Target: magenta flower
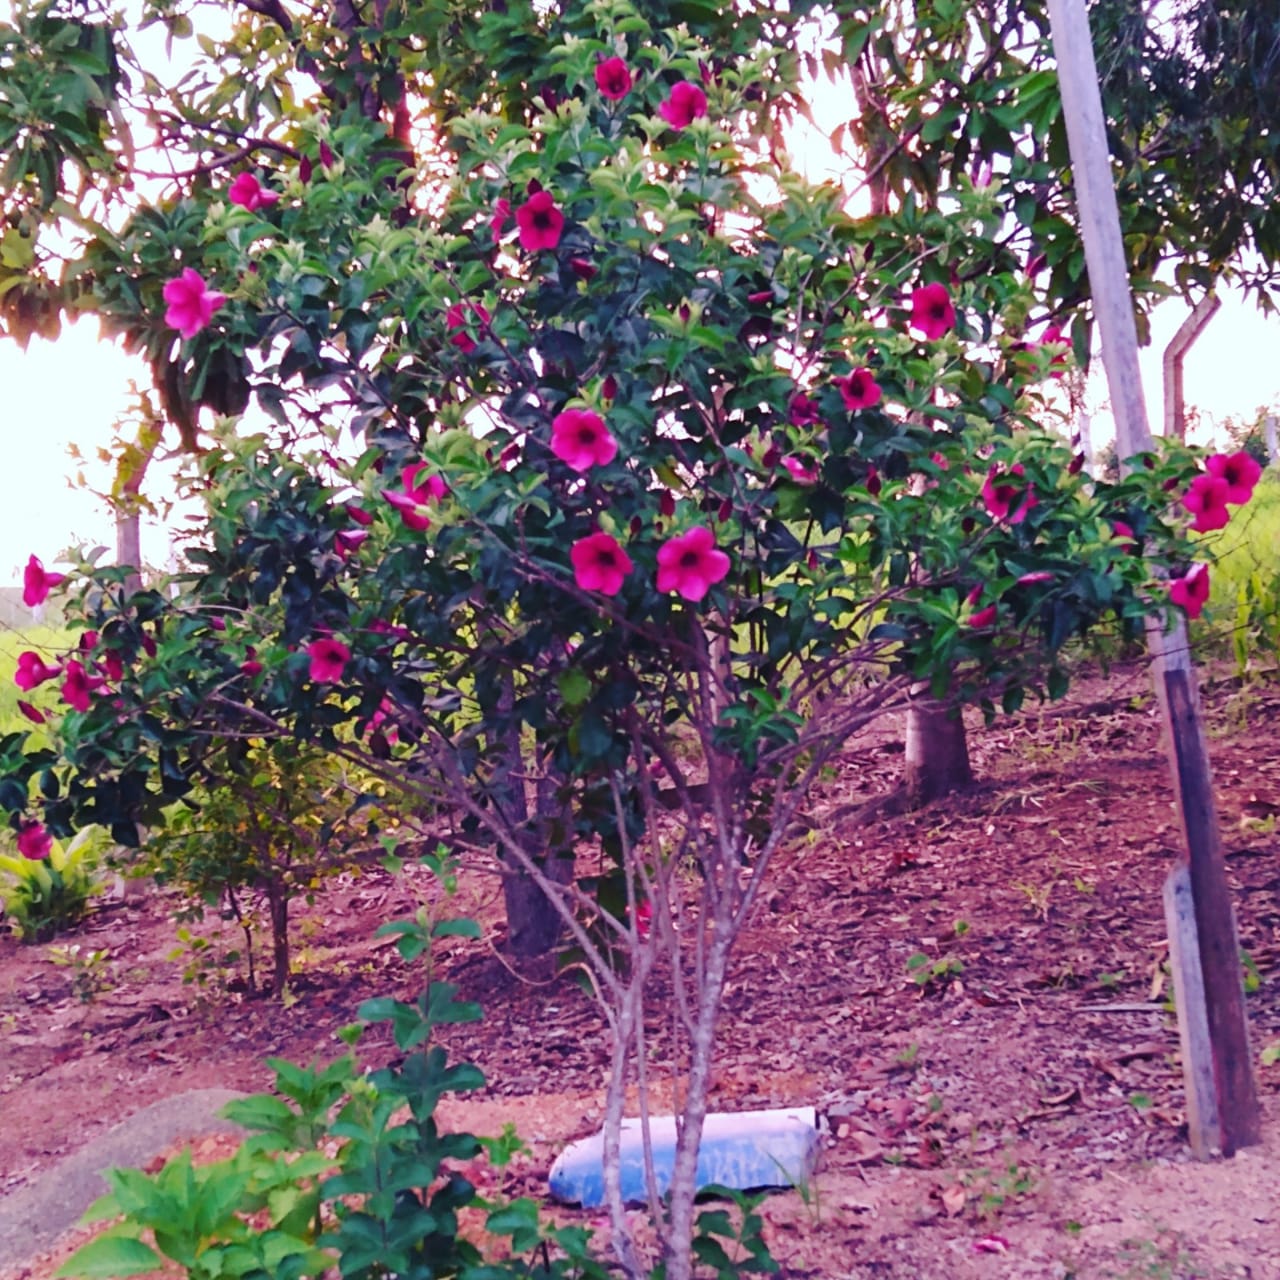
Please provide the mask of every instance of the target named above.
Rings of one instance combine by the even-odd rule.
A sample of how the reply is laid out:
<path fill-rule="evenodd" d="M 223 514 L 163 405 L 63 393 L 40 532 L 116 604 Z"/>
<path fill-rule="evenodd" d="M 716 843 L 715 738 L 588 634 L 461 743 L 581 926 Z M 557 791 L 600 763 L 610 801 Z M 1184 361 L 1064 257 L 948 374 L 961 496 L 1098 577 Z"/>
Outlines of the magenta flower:
<path fill-rule="evenodd" d="M 34 651 L 25 651 L 19 657 L 14 677 L 14 682 L 20 690 L 29 691 L 61 674 L 62 669 L 60 665 L 47 665 Z"/>
<path fill-rule="evenodd" d="M 1228 487 L 1225 502 L 1236 505 L 1244 505 L 1250 501 L 1254 488 L 1261 476 L 1263 470 L 1256 460 L 1246 451 L 1239 451 L 1230 455 L 1215 455 L 1204 460 L 1208 474 L 1222 480 Z"/>
<path fill-rule="evenodd" d="M 17 837 L 17 847 L 20 854 L 33 861 L 40 861 L 49 856 L 52 844 L 52 838 L 42 823 L 34 820 L 26 820 L 19 825 Z"/>
<path fill-rule="evenodd" d="M 819 408 L 817 402 L 801 391 L 797 391 L 791 397 L 788 404 L 788 420 L 791 425 L 799 427 L 815 425 L 821 422 Z"/>
<path fill-rule="evenodd" d="M 847 376 L 834 378 L 834 383 L 839 389 L 846 408 L 852 412 L 874 407 L 882 397 L 882 392 L 871 371 L 866 368 L 858 368 Z"/>
<path fill-rule="evenodd" d="M 673 86 L 669 96 L 658 108 L 659 115 L 673 128 L 679 130 L 688 126 L 695 119 L 707 115 L 707 101 L 706 94 L 700 86 L 688 81 L 684 81 Z"/>
<path fill-rule="evenodd" d="M 817 482 L 818 476 L 817 468 L 794 454 L 783 458 L 783 464 L 796 484 L 805 485 L 811 485 Z"/>
<path fill-rule="evenodd" d="M 355 503 L 347 503 L 344 509 L 353 522 L 362 527 L 369 527 L 373 522 L 374 516 Z"/>
<path fill-rule="evenodd" d="M 1018 577 L 1017 582 L 1020 585 L 1031 585 L 1050 582 L 1054 580 L 1055 576 L 1053 572 L 1045 570 L 1033 571 L 1025 573 Z"/>
<path fill-rule="evenodd" d="M 349 648 L 343 643 L 331 637 L 324 637 L 310 643 L 307 648 L 310 664 L 309 672 L 311 680 L 317 683 L 336 683 L 342 679 L 345 667 L 351 656 Z"/>
<path fill-rule="evenodd" d="M 974 613 L 967 619 L 966 625 L 975 629 L 984 629 L 992 626 L 996 622 L 998 611 L 997 605 L 993 603 Z"/>
<path fill-rule="evenodd" d="M 695 603 L 702 600 L 714 584 L 720 581 L 729 573 L 730 557 L 715 546 L 714 535 L 704 526 L 696 526 L 685 533 L 672 538 L 659 547 L 657 555 L 658 570 L 657 589 L 661 592 L 675 591 L 685 599 Z"/>
<path fill-rule="evenodd" d="M 45 572 L 42 562 L 33 554 L 24 569 L 24 580 L 23 603 L 29 607 L 36 607 L 46 601 L 51 589 L 65 580 L 65 575 Z"/>
<path fill-rule="evenodd" d="M 1120 549 L 1129 552 L 1135 551 L 1137 545 L 1133 528 L 1127 523 L 1120 520 L 1114 520 L 1111 525 L 1113 535 Z"/>
<path fill-rule="evenodd" d="M 590 410 L 567 409 L 553 419 L 551 447 L 553 453 L 575 471 L 581 473 L 596 465 L 607 465 L 616 455 L 618 446 L 599 415 Z"/>
<path fill-rule="evenodd" d="M 251 678 L 259 674 L 264 670 L 264 666 L 256 657 L 256 649 L 250 645 L 246 650 L 246 660 L 239 665 L 241 673 Z"/>
<path fill-rule="evenodd" d="M 1226 506 L 1233 488 L 1225 478 L 1211 474 L 1200 474 L 1193 479 L 1186 494 L 1182 497 L 1182 506 L 1194 516 L 1191 528 L 1198 532 L 1207 532 L 1222 529 L 1229 523 L 1230 515 Z"/>
<path fill-rule="evenodd" d="M 480 303 L 468 300 L 452 304 L 446 311 L 445 320 L 447 330 L 456 331 L 450 339 L 450 343 L 466 354 L 470 354 L 476 349 L 477 343 L 468 330 L 469 326 L 473 326 L 480 333 L 488 327 L 491 317 L 486 308 Z"/>
<path fill-rule="evenodd" d="M 1195 563 L 1184 576 L 1171 581 L 1169 591 L 1171 602 L 1183 608 L 1189 619 L 1197 619 L 1209 597 L 1210 589 L 1209 570 L 1207 564 Z"/>
<path fill-rule="evenodd" d="M 97 667 L 102 673 L 106 680 L 117 683 L 123 678 L 124 670 L 123 661 L 118 651 L 109 648 L 104 653 Z"/>
<path fill-rule="evenodd" d="M 1044 329 L 1039 340 L 1039 346 L 1049 346 L 1070 345 L 1069 340 L 1058 325 L 1050 323 Z M 1052 357 L 1051 367 L 1056 369 L 1067 364 L 1068 360 L 1066 351 L 1060 351 Z M 1062 377 L 1061 372 L 1052 374 L 1056 378 Z"/>
<path fill-rule="evenodd" d="M 1038 504 L 1033 488 L 1022 480 L 1024 470 L 1021 464 L 1014 464 L 1004 476 L 996 467 L 991 469 L 981 491 L 981 495 L 988 514 L 995 520 L 1006 520 L 1011 524 L 1019 524 L 1025 519 L 1030 510 Z"/>
<path fill-rule="evenodd" d="M 181 275 L 168 281 L 163 287 L 163 298 L 168 305 L 165 315 L 165 324 L 178 330 L 184 339 L 192 338 L 210 323 L 213 313 L 225 303 L 226 295 L 208 288 L 201 276 L 191 268 L 185 268 Z"/>
<path fill-rule="evenodd" d="M 510 202 L 506 197 L 500 197 L 495 203 L 490 221 L 490 228 L 493 242 L 495 245 L 499 244 L 512 213 Z"/>
<path fill-rule="evenodd" d="M 46 723 L 46 716 L 31 704 L 21 699 L 17 699 L 16 705 L 23 716 L 33 723 L 40 725 Z"/>
<path fill-rule="evenodd" d="M 239 174 L 229 187 L 228 198 L 230 202 L 240 206 L 251 212 L 256 212 L 277 202 L 280 198 L 279 194 L 263 186 L 255 175 L 247 171 Z"/>
<path fill-rule="evenodd" d="M 67 662 L 61 692 L 64 699 L 71 708 L 80 712 L 88 712 L 91 704 L 91 695 L 103 686 L 104 682 L 100 676 L 90 676 L 80 662 L 74 659 Z"/>
<path fill-rule="evenodd" d="M 920 331 L 927 340 L 932 341 L 939 339 L 955 324 L 956 314 L 946 287 L 939 283 L 930 283 L 914 290 L 911 297 L 912 314 L 910 320 L 911 326 Z"/>
<path fill-rule="evenodd" d="M 578 587 L 585 591 L 598 591 L 607 595 L 615 595 L 619 591 L 626 576 L 635 566 L 625 551 L 611 535 L 601 530 L 580 539 L 571 546 L 570 555 Z"/>
<path fill-rule="evenodd" d="M 432 502 L 443 498 L 448 491 L 446 483 L 440 475 L 430 474 L 420 484 L 417 477 L 427 467 L 427 463 L 417 463 L 406 467 L 401 477 L 402 491 L 383 490 L 383 495 L 387 502 L 400 512 L 403 522 L 410 530 L 421 531 L 429 527 L 430 519 L 426 509 Z"/>
<path fill-rule="evenodd" d="M 596 85 L 602 96 L 610 101 L 619 101 L 627 96 L 633 85 L 632 74 L 623 58 L 615 56 L 604 60 L 597 64 L 594 75 Z"/>
<path fill-rule="evenodd" d="M 345 559 L 354 554 L 370 535 L 366 530 L 340 530 L 335 535 L 335 549 L 340 556 Z"/>
<path fill-rule="evenodd" d="M 556 206 L 550 193 L 543 189 L 534 193 L 515 213 L 521 247 L 531 253 L 545 249 L 554 250 L 559 243 L 565 220 L 563 214 Z"/>

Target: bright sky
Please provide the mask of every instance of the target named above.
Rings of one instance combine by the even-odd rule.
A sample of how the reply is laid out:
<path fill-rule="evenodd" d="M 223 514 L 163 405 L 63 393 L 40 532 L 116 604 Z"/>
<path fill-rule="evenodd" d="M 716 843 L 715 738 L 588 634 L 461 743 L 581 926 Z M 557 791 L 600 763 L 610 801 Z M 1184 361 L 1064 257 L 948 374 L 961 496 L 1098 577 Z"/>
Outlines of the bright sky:
<path fill-rule="evenodd" d="M 111 468 L 97 459 L 97 451 L 110 443 L 113 423 L 127 408 L 129 379 L 148 387 L 149 377 L 141 361 L 98 339 L 96 320 L 82 319 L 53 344 L 34 338 L 27 353 L 0 337 L 0 364 L 6 465 L 0 469 L 0 586 L 21 581 L 21 567 L 33 552 L 51 567 L 70 543 L 114 545 L 113 520 L 104 503 L 90 492 L 110 487 Z M 1263 322 L 1253 305 L 1226 295 L 1223 306 L 1188 355 L 1184 368 L 1187 406 L 1198 406 L 1209 425 L 1228 416 L 1251 419 L 1260 405 L 1280 407 L 1280 321 Z M 1152 345 L 1142 354 L 1148 418 L 1157 433 L 1162 423 L 1161 353 L 1189 310 L 1179 300 L 1167 300 L 1155 314 Z M 833 93 L 830 86 L 816 86 L 812 105 L 821 131 L 828 132 L 849 118 L 848 90 Z M 167 532 L 153 520 L 144 523 L 143 554 L 148 563 L 161 566 L 168 561 Z M 815 177 L 822 176 L 825 137 L 791 142 Z M 1115 433 L 1103 409 L 1094 414 L 1094 448 Z M 1100 378 L 1090 386 L 1090 407 L 1101 406 L 1107 395 Z M 158 476 L 148 487 L 154 498 L 166 497 L 164 476 Z M 83 465 L 74 463 L 67 451 L 75 443 L 84 457 Z M 89 488 L 70 482 L 81 471 Z"/>

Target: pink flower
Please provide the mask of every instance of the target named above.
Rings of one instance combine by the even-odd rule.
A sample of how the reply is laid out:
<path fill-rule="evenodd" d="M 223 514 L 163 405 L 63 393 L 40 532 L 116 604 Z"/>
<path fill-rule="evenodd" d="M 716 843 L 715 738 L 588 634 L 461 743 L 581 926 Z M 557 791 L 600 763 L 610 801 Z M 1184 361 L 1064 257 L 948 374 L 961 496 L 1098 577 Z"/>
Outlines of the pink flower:
<path fill-rule="evenodd" d="M 1225 479 L 1214 474 L 1200 474 L 1193 479 L 1186 494 L 1182 497 L 1182 504 L 1194 517 L 1190 528 L 1198 532 L 1208 532 L 1224 528 L 1229 523 L 1230 515 L 1226 507 L 1233 486 Z"/>
<path fill-rule="evenodd" d="M 1020 585 L 1030 585 L 1049 582 L 1053 581 L 1055 577 L 1054 573 L 1046 570 L 1028 572 L 1018 577 L 1017 582 Z"/>
<path fill-rule="evenodd" d="M 263 186 L 255 175 L 247 171 L 239 174 L 232 183 L 228 191 L 228 198 L 231 203 L 239 205 L 251 212 L 256 212 L 262 208 L 270 206 L 279 200 L 279 194 Z"/>
<path fill-rule="evenodd" d="M 817 402 L 803 392 L 797 391 L 792 395 L 788 404 L 788 419 L 792 426 L 806 426 L 815 425 L 821 421 Z"/>
<path fill-rule="evenodd" d="M 607 595 L 614 595 L 619 591 L 626 576 L 634 567 L 631 559 L 614 538 L 606 532 L 599 531 L 579 539 L 571 548 L 570 555 L 578 587 L 585 591 L 598 591 Z"/>
<path fill-rule="evenodd" d="M 14 677 L 14 682 L 20 690 L 29 691 L 61 674 L 62 669 L 60 665 L 46 665 L 34 651 L 25 651 L 19 657 Z"/>
<path fill-rule="evenodd" d="M 1215 455 L 1206 459 L 1205 464 L 1208 474 L 1224 481 L 1229 486 L 1225 501 L 1235 505 L 1243 505 L 1250 501 L 1253 490 L 1261 476 L 1263 470 L 1256 460 L 1246 451 L 1239 451 L 1230 455 Z"/>
<path fill-rule="evenodd" d="M 510 219 L 512 211 L 509 200 L 501 196 L 495 203 L 490 222 L 491 235 L 494 245 L 500 243 L 503 234 L 507 223 Z"/>
<path fill-rule="evenodd" d="M 491 318 L 490 314 L 481 303 L 465 300 L 449 306 L 444 319 L 448 330 L 458 330 L 450 339 L 450 343 L 468 355 L 476 349 L 477 343 L 468 331 L 468 326 L 473 325 L 477 331 L 483 332 L 488 326 Z"/>
<path fill-rule="evenodd" d="M 1044 329 L 1039 340 L 1039 345 L 1043 347 L 1053 345 L 1069 345 L 1069 341 L 1064 335 L 1062 330 L 1058 325 L 1050 323 Z M 1066 351 L 1061 351 L 1052 357 L 1051 366 L 1056 369 L 1067 364 L 1068 357 Z M 1061 377 L 1061 373 L 1053 373 L 1054 378 Z"/>
<path fill-rule="evenodd" d="M 33 554 L 24 569 L 24 582 L 23 603 L 29 607 L 36 607 L 46 601 L 51 589 L 65 580 L 65 575 L 48 573 L 44 570 L 42 562 Z"/>
<path fill-rule="evenodd" d="M 551 447 L 553 453 L 577 473 L 585 472 L 594 465 L 607 465 L 617 454 L 617 444 L 599 415 L 589 410 L 569 409 L 561 412 L 553 419 Z"/>
<path fill-rule="evenodd" d="M 956 315 L 946 287 L 939 283 L 930 283 L 914 290 L 911 297 L 912 312 L 910 322 L 913 327 L 921 332 L 926 339 L 931 341 L 939 339 L 955 325 Z"/>
<path fill-rule="evenodd" d="M 20 854 L 33 861 L 40 861 L 47 857 L 51 850 L 52 838 L 42 823 L 34 820 L 26 820 L 19 825 L 17 837 L 17 847 Z"/>
<path fill-rule="evenodd" d="M 802 485 L 811 485 L 817 482 L 818 476 L 817 468 L 794 455 L 784 457 L 783 463 L 795 483 Z"/>
<path fill-rule="evenodd" d="M 636 931 L 639 939 L 645 941 L 650 935 L 652 926 L 653 910 L 652 903 L 647 899 L 643 899 L 636 905 L 635 916 Z"/>
<path fill-rule="evenodd" d="M 431 473 L 420 485 L 417 480 L 418 474 L 427 467 L 427 463 L 417 463 L 405 468 L 401 478 L 402 492 L 384 490 L 383 495 L 387 502 L 400 512 L 403 522 L 410 530 L 421 531 L 429 527 L 430 521 L 426 509 L 431 502 L 444 497 L 448 490 L 443 478 Z"/>
<path fill-rule="evenodd" d="M 995 520 L 1007 520 L 1011 524 L 1020 524 L 1038 501 L 1031 486 L 1019 480 L 1025 472 L 1021 464 L 1014 464 L 1006 475 L 1002 475 L 997 468 L 992 467 L 981 491 L 981 495 L 988 514 Z"/>
<path fill-rule="evenodd" d="M 1111 526 L 1113 535 L 1120 549 L 1130 553 L 1135 550 L 1137 545 L 1134 532 L 1131 526 L 1122 520 L 1114 520 Z"/>
<path fill-rule="evenodd" d="M 368 532 L 364 530 L 340 530 L 335 535 L 335 549 L 344 559 L 355 553 L 369 536 Z"/>
<path fill-rule="evenodd" d="M 91 704 L 91 695 L 103 686 L 104 682 L 101 677 L 88 675 L 80 662 L 76 660 L 69 660 L 66 665 L 64 678 L 61 688 L 62 697 L 73 710 L 87 713 Z"/>
<path fill-rule="evenodd" d="M 707 101 L 706 94 L 700 86 L 691 82 L 685 81 L 674 85 L 669 96 L 658 108 L 658 112 L 671 127 L 678 130 L 685 128 L 695 119 L 707 115 Z"/>
<path fill-rule="evenodd" d="M 348 503 L 344 508 L 348 516 L 359 526 L 368 527 L 373 523 L 373 515 L 356 504 Z"/>
<path fill-rule="evenodd" d="M 46 719 L 45 715 L 28 702 L 19 699 L 15 702 L 22 715 L 30 721 L 38 725 L 46 723 Z"/>
<path fill-rule="evenodd" d="M 974 613 L 967 619 L 966 626 L 977 629 L 984 629 L 992 626 L 996 622 L 998 610 L 997 605 L 994 603 Z"/>
<path fill-rule="evenodd" d="M 261 673 L 264 669 L 263 664 L 256 659 L 256 649 L 251 646 L 246 648 L 246 660 L 240 664 L 240 672 L 249 677 L 253 677 Z"/>
<path fill-rule="evenodd" d="M 1196 562 L 1183 577 L 1172 580 L 1170 584 L 1169 593 L 1172 603 L 1181 607 L 1190 619 L 1197 619 L 1209 597 L 1210 585 L 1208 565 Z"/>
<path fill-rule="evenodd" d="M 330 637 L 325 637 L 309 643 L 307 650 L 310 661 L 310 678 L 316 683 L 336 683 L 342 679 L 345 667 L 351 656 L 349 648 L 340 641 Z"/>
<path fill-rule="evenodd" d="M 99 668 L 106 680 L 117 683 L 123 678 L 124 668 L 122 659 L 118 651 L 109 648 L 104 653 L 99 663 Z"/>
<path fill-rule="evenodd" d="M 834 383 L 839 389 L 846 408 L 852 412 L 873 407 L 882 399 L 882 390 L 875 381 L 872 372 L 866 368 L 858 368 L 847 376 L 834 378 Z"/>
<path fill-rule="evenodd" d="M 633 76 L 623 58 L 615 56 L 604 60 L 597 64 L 594 75 L 596 85 L 602 96 L 610 101 L 619 101 L 627 96 L 633 85 Z"/>
<path fill-rule="evenodd" d="M 97 646 L 99 639 L 99 633 L 94 630 L 87 630 L 82 633 L 79 642 L 79 649 L 83 652 L 89 653 Z"/>
<path fill-rule="evenodd" d="M 190 339 L 210 323 L 213 313 L 225 303 L 227 297 L 220 292 L 210 290 L 200 275 L 191 268 L 185 268 L 181 275 L 168 281 L 163 287 L 163 298 L 168 305 L 165 315 L 165 324 L 178 330 L 184 339 Z"/>
<path fill-rule="evenodd" d="M 696 526 L 685 533 L 672 538 L 659 547 L 657 555 L 658 568 L 657 589 L 661 592 L 675 591 L 685 599 L 695 603 L 702 600 L 714 584 L 722 580 L 729 572 L 730 560 L 728 555 L 716 547 L 712 532 L 704 526 Z"/>
<path fill-rule="evenodd" d="M 521 247 L 531 253 L 545 249 L 554 250 L 559 243 L 565 220 L 563 214 L 556 206 L 550 193 L 540 189 L 515 211 Z"/>

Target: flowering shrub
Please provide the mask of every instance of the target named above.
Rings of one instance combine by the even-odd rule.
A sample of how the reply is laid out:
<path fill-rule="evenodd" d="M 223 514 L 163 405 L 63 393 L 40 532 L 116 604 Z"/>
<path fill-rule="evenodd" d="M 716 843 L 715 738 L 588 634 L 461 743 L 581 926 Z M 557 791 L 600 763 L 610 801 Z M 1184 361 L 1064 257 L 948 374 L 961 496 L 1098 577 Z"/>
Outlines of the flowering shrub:
<path fill-rule="evenodd" d="M 382 125 L 345 117 L 310 123 L 310 152 L 268 176 L 282 193 L 269 224 L 194 195 L 171 220 L 163 262 L 198 260 L 209 279 L 237 281 L 232 297 L 213 292 L 193 267 L 163 285 L 164 323 L 192 342 L 206 381 L 224 352 L 278 430 L 241 439 L 224 423 L 192 470 L 208 513 L 177 594 L 124 591 L 120 571 L 75 566 L 82 622 L 116 658 L 66 657 L 60 775 L 37 797 L 34 784 L 48 762 L 0 742 L 0 798 L 15 820 L 64 833 L 83 812 L 109 815 L 123 841 L 191 787 L 209 738 L 242 732 L 306 741 L 361 765 L 414 797 L 406 812 L 449 805 L 462 848 L 489 847 L 511 883 L 528 882 L 555 905 L 609 1007 L 617 1047 L 607 1115 L 615 1136 L 654 955 L 666 951 L 682 997 L 692 1073 L 667 1239 L 671 1280 L 688 1274 L 693 1168 L 727 954 L 806 788 L 845 737 L 928 681 L 936 696 L 1015 708 L 1027 692 L 1064 689 L 1063 646 L 1103 622 L 1136 635 L 1148 615 L 1200 608 L 1207 576 L 1183 520 L 1216 519 L 1248 472 L 1200 474 L 1182 450 L 1151 457 L 1118 484 L 1093 483 L 1054 432 L 1053 350 L 1037 357 L 1024 336 L 1049 305 L 1003 248 L 1004 219 L 982 187 L 955 190 L 951 208 L 858 220 L 833 186 L 815 186 L 746 143 L 766 137 L 786 88 L 786 51 L 742 43 L 711 49 L 691 29 L 656 26 L 622 1 L 587 14 L 518 81 L 547 87 L 504 115 L 483 94 L 449 114 L 450 183 L 417 179 Z M 641 1275 L 614 1185 L 615 1237 L 625 1271 Z M 574 847 L 597 851 L 607 872 L 581 884 L 571 877 Z M 29 688 L 53 677 L 28 663 Z"/>

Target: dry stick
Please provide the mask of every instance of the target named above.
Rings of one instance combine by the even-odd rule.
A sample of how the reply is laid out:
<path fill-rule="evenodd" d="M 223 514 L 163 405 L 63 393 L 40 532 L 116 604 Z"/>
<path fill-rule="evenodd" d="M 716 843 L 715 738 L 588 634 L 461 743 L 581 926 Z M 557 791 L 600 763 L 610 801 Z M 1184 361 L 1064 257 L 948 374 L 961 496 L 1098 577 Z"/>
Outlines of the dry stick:
<path fill-rule="evenodd" d="M 1238 945 L 1223 861 L 1211 774 L 1184 622 L 1180 619 L 1166 634 L 1154 622 L 1147 631 L 1156 661 L 1156 690 L 1162 705 L 1171 765 L 1189 859 L 1198 947 L 1206 994 L 1206 1013 L 1218 1107 L 1217 1124 L 1204 1126 L 1197 1146 L 1216 1146 L 1209 1128 L 1216 1129 L 1224 1155 L 1261 1140 L 1259 1112 L 1251 1065 Z M 1048 0 L 1082 230 L 1121 453 L 1129 457 L 1151 446 L 1137 355 L 1137 340 L 1092 42 L 1084 0 Z"/>

